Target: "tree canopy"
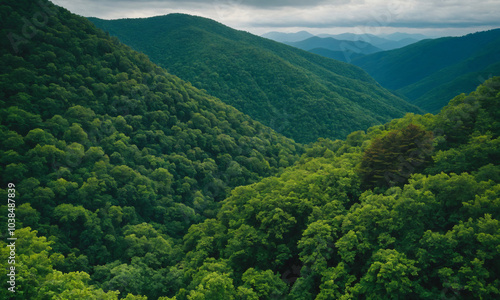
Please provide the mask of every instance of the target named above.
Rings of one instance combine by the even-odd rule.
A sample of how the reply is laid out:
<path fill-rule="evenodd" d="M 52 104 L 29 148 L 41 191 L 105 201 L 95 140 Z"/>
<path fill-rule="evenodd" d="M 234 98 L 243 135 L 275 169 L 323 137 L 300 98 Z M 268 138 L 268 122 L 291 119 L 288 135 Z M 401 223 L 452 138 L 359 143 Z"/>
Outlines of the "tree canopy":
<path fill-rule="evenodd" d="M 0 102 L 0 199 L 12 198 L 9 182 L 15 186 L 15 208 L 5 201 L 0 204 L 0 224 L 7 224 L 10 213 L 16 217 L 16 293 L 10 293 L 8 280 L 1 281 L 1 299 L 158 299 L 162 300 L 227 299 L 496 299 L 500 293 L 500 140 L 500 78 L 491 78 L 469 95 L 459 94 L 437 115 L 410 115 L 361 131 L 352 132 L 343 140 L 320 139 L 307 146 L 300 145 L 157 67 L 146 58 L 95 28 L 89 21 L 44 1 L 7 1 L 0 6 L 2 35 L 15 40 L 1 39 Z M 5 230 L 0 243 L 2 258 L 11 255 Z M 42 12 L 47 15 L 47 24 L 33 17 Z M 4 270 L 12 265 L 4 258 L 0 262 Z M 37 27 L 22 28 L 26 19 Z"/>

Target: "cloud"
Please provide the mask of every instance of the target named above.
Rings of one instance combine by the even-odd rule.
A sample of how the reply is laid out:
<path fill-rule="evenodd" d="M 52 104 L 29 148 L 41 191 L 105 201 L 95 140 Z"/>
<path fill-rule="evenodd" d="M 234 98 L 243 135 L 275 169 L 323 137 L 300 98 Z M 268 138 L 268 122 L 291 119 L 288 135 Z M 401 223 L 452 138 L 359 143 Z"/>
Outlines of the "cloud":
<path fill-rule="evenodd" d="M 438 1 L 436 6 L 434 1 L 422 0 L 418 1 L 395 1 L 391 2 L 373 1 L 367 1 L 362 4 L 354 4 L 341 7 L 333 5 L 321 5 L 307 11 L 296 9 L 290 10 L 285 14 L 276 13 L 262 10 L 255 14 L 254 18 L 245 20 L 247 27 L 294 27 L 317 28 L 344 27 L 369 26 L 390 27 L 398 28 L 402 27 L 411 28 L 446 28 L 489 26 L 500 26 L 500 20 L 497 15 L 500 10 L 500 2 L 489 2 L 489 5 L 479 4 L 457 0 L 448 0 Z"/>
<path fill-rule="evenodd" d="M 269 29 L 298 28 L 302 29 L 315 28 L 379 27 L 390 28 L 449 28 L 500 27 L 500 0 L 483 0 L 476 2 L 468 0 L 329 0 L 166 0 L 54 0 L 55 3 L 67 8 L 73 12 L 86 16 L 93 16 L 107 19 L 143 17 L 179 12 L 192 14 L 214 19 L 229 26 L 254 32 L 264 28 Z"/>
<path fill-rule="evenodd" d="M 134 7 L 139 10 L 148 10 L 149 7 L 177 8 L 210 7 L 233 7 L 238 6 L 263 9 L 267 8 L 269 9 L 293 7 L 298 7 L 303 8 L 314 7 L 326 3 L 340 5 L 349 3 L 353 0 L 311 0 L 307 1 L 301 0 L 208 0 L 210 1 L 204 0 L 55 0 L 54 3 L 59 3 L 63 6 L 70 7 L 82 6 L 84 5 L 92 10 L 92 7 L 102 7 L 115 8 L 119 9 L 123 7 Z"/>

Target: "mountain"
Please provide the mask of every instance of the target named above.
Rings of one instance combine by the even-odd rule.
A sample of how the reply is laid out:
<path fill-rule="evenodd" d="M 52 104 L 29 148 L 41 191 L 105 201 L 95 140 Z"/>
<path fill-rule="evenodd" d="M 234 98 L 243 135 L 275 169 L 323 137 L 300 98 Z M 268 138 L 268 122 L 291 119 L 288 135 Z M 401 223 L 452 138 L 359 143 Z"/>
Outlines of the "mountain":
<path fill-rule="evenodd" d="M 400 48 L 412 44 L 424 38 L 409 37 L 407 36 L 401 36 L 401 39 L 391 39 L 398 36 L 387 37 L 385 38 L 371 34 L 362 34 L 346 33 L 335 35 L 325 34 L 321 34 L 317 36 L 324 38 L 330 37 L 341 40 L 356 41 L 354 42 L 361 41 L 372 45 L 383 50 L 390 50 Z"/>
<path fill-rule="evenodd" d="M 347 33 L 344 33 L 340 34 L 320 34 L 317 36 L 323 38 L 327 38 L 329 37 L 341 40 L 356 41 L 363 41 L 369 43 L 373 45 L 377 45 L 385 43 L 389 41 L 390 40 L 371 34 L 361 34 Z"/>
<path fill-rule="evenodd" d="M 383 86 L 407 97 L 409 101 L 430 112 L 438 112 L 453 95 L 471 92 L 477 84 L 492 76 L 500 74 L 500 29 L 466 35 L 461 37 L 448 37 L 422 41 L 399 49 L 372 54 L 354 60 L 353 63 L 363 68 Z"/>
<path fill-rule="evenodd" d="M 308 51 L 315 49 L 325 49 L 331 51 L 340 52 L 344 55 L 342 61 L 349 62 L 352 60 L 352 56 L 359 56 L 359 54 L 370 54 L 383 51 L 369 43 L 362 41 L 353 41 L 339 40 L 329 37 L 325 38 L 317 37 L 312 37 L 302 41 L 297 42 L 293 42 L 285 43 L 291 46 Z"/>
<path fill-rule="evenodd" d="M 319 139 L 304 148 L 150 62 L 147 57 L 120 43 L 83 18 L 45 0 L 33 1 L 5 0 L 0 7 L 0 149 L 0 223 L 8 225 L 0 240 L 0 267 L 7 276 L 1 283 L 0 299 L 198 300 L 207 299 L 440 299 L 444 298 L 497 299 L 500 288 L 500 113 L 500 77 L 490 78 L 469 95 L 457 95 L 438 115 L 407 114 L 402 118 L 349 134 L 344 140 Z"/>
<path fill-rule="evenodd" d="M 366 128 L 405 114 L 407 112 L 419 112 L 417 108 L 411 105 L 384 89 L 365 72 L 357 67 L 309 53 L 305 51 L 244 32 L 235 30 L 209 19 L 181 14 L 169 15 L 143 19 L 102 20 L 91 19 L 97 26 L 114 35 L 135 49 L 148 55 L 153 61 L 179 77 L 190 82 L 196 87 L 205 90 L 255 119 L 298 142 L 306 143 L 314 141 L 319 137 L 340 138 L 345 137 L 351 131 Z"/>
<path fill-rule="evenodd" d="M 187 284 L 176 293 L 176 299 L 357 299 L 438 299 L 458 295 L 464 299 L 494 299 L 498 293 L 500 230 L 500 127 L 497 121 L 500 116 L 500 76 L 488 81 L 468 96 L 461 95 L 452 99 L 439 115 L 409 115 L 363 132 L 354 132 L 343 141 L 322 140 L 311 146 L 297 164 L 277 176 L 267 178 L 255 184 L 236 188 L 224 202 L 216 218 L 192 226 L 184 239 L 184 248 L 187 252 L 180 265 L 189 270 Z"/>
<path fill-rule="evenodd" d="M 334 51 L 323 48 L 315 48 L 307 51 L 309 51 L 309 52 L 323 56 L 329 58 L 341 61 L 349 61 L 363 56 L 366 54 L 357 53 L 350 51 L 352 52 L 338 51 Z"/>
<path fill-rule="evenodd" d="M 279 172 L 296 161 L 303 147 L 153 64 L 145 55 L 134 51 L 94 26 L 91 22 L 47 1 L 12 1 L 1 3 L 0 76 L 0 156 L 2 211 L 1 221 L 7 225 L 7 216 L 17 222 L 10 236 L 18 238 L 15 242 L 16 264 L 2 260 L 1 268 L 15 267 L 15 295 L 7 289 L 10 285 L 3 280 L 0 299 L 48 299 L 56 295 L 62 299 L 116 299 L 117 293 L 87 285 L 90 273 L 101 277 L 99 266 L 109 263 L 128 264 L 136 256 L 144 271 L 151 270 L 145 265 L 168 266 L 177 259 L 174 245 L 186 232 L 190 225 L 215 216 L 222 201 L 233 187 L 252 183 Z M 176 282 L 166 284 L 165 269 L 150 274 L 152 281 L 146 284 L 141 291 L 153 298 L 160 288 L 155 284 L 166 285 L 160 289 L 175 288 Z M 116 288 L 102 287 L 107 290 L 123 290 L 125 285 Z M 2 244 L 2 254 L 8 248 Z"/>
<path fill-rule="evenodd" d="M 421 34 L 413 34 L 397 32 L 392 34 L 380 35 L 380 36 L 386 39 L 392 40 L 394 41 L 398 41 L 406 39 L 410 39 L 419 41 L 420 40 L 427 39 L 431 38 L 431 37 Z"/>
<path fill-rule="evenodd" d="M 296 42 L 304 40 L 313 37 L 314 35 L 306 31 L 302 31 L 294 33 L 287 33 L 272 31 L 274 32 L 269 32 L 265 34 L 261 35 L 261 37 L 284 43 L 289 42 Z"/>

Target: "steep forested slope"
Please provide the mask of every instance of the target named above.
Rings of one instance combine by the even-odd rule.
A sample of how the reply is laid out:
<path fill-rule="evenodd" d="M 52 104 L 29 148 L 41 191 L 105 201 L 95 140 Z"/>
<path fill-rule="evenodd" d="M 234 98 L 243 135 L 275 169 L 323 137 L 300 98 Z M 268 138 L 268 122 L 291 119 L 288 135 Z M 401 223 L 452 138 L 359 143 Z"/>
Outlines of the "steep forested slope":
<path fill-rule="evenodd" d="M 470 95 L 455 97 L 439 115 L 408 115 L 384 125 L 353 133 L 344 141 L 320 141 L 310 148 L 298 163 L 279 176 L 268 178 L 249 186 L 236 188 L 226 200 L 216 218 L 192 226 L 184 239 L 183 249 L 187 252 L 181 264 L 187 270 L 185 284 L 174 299 L 353 299 L 494 299 L 500 295 L 500 140 L 499 110 L 500 98 L 500 77 L 487 82 Z"/>
<path fill-rule="evenodd" d="M 194 86 L 204 89 L 257 120 L 273 128 L 279 132 L 300 142 L 313 142 L 319 137 L 343 138 L 352 131 L 362 129 L 418 110 L 382 88 L 362 70 L 351 65 L 325 58 L 244 32 L 237 31 L 209 19 L 179 14 L 142 19 L 128 19 L 108 21 L 90 18 L 96 25 L 117 36 L 125 43 L 146 54 L 155 62 L 181 78 L 190 81 Z"/>
<path fill-rule="evenodd" d="M 500 295 L 500 77 L 490 79 L 469 95 L 458 95 L 437 115 L 408 115 L 385 124 L 352 133 L 344 140 L 321 139 L 305 149 L 182 81 L 102 32 L 82 18 L 43 0 L 39 1 L 5 1 L 1 4 L 0 75 L 0 175 L 0 222 L 7 230 L 15 219 L 15 250 L 7 246 L 10 231 L 4 230 L 0 242 L 1 269 L 15 268 L 15 293 L 10 293 L 11 282 L 3 276 L 0 299 L 158 299 L 162 300 L 243 299 L 497 299 Z M 7 259 L 14 251 L 15 263 Z"/>
<path fill-rule="evenodd" d="M 330 58 L 341 61 L 350 62 L 354 59 L 357 58 L 367 55 L 365 54 L 358 53 L 351 51 L 336 51 L 330 50 L 323 48 L 314 48 L 310 50 L 307 50 L 312 53 L 320 55 L 325 57 Z"/>
<path fill-rule="evenodd" d="M 19 260 L 16 299 L 47 299 L 50 292 L 65 291 L 62 281 L 75 279 L 90 293 L 99 293 L 84 286 L 87 274 L 60 274 L 52 270 L 52 266 L 62 271 L 84 271 L 93 273 L 93 266 L 112 262 L 128 264 L 133 257 L 148 253 L 143 263 L 166 267 L 175 261 L 175 238 L 181 238 L 190 225 L 215 216 L 221 201 L 233 187 L 258 181 L 292 164 L 302 151 L 300 146 L 222 102 L 202 92 L 150 62 L 144 54 L 137 53 L 97 28 L 90 22 L 46 1 L 8 1 L 1 4 L 0 74 L 0 162 L 2 206 L 1 223 L 7 226 L 7 187 L 10 182 L 15 188 L 17 228 L 24 228 L 19 234 L 18 255 L 26 255 Z M 141 290 L 151 296 L 160 291 L 147 285 Z M 35 237 L 28 227 L 49 239 Z M 2 280 L 2 295 L 7 294 L 6 281 Z M 49 258 L 47 252 L 51 249 L 59 255 Z"/>
<path fill-rule="evenodd" d="M 476 86 L 489 77 L 500 75 L 500 29 L 466 35 L 462 37 L 449 37 L 422 41 L 399 49 L 377 53 L 356 59 L 352 62 L 361 67 L 376 79 L 382 86 L 406 96 L 411 102 L 430 112 L 437 112 L 455 95 L 462 93 L 468 93 L 474 90 Z"/>

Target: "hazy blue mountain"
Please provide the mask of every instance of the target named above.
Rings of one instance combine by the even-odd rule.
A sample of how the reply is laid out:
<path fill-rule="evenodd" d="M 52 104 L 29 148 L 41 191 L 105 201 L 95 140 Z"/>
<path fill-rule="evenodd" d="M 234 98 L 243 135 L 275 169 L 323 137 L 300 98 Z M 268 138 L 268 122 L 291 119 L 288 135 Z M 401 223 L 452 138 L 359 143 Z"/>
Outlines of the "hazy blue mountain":
<path fill-rule="evenodd" d="M 295 33 L 287 33 L 272 31 L 274 32 L 269 32 L 265 34 L 261 35 L 261 37 L 267 38 L 279 42 L 295 42 L 304 40 L 314 36 L 314 35 L 306 31 L 302 31 Z"/>
<path fill-rule="evenodd" d="M 355 41 L 339 40 L 331 37 L 323 38 L 315 36 L 305 40 L 299 42 L 287 43 L 288 45 L 299 48 L 304 50 L 309 51 L 313 49 L 324 49 L 341 53 L 341 55 L 337 55 L 339 60 L 349 62 L 355 57 L 365 54 L 370 54 L 383 51 L 369 43 L 362 41 Z M 313 53 L 321 54 L 316 51 Z"/>
<path fill-rule="evenodd" d="M 411 39 L 419 41 L 420 40 L 432 38 L 432 37 L 421 34 L 413 34 L 397 32 L 395 33 L 385 35 L 383 34 L 379 36 L 384 38 L 395 41 L 398 41 L 406 39 Z"/>
<path fill-rule="evenodd" d="M 363 34 L 347 33 L 343 33 L 341 34 L 322 34 L 316 35 L 319 37 L 326 38 L 330 37 L 341 40 L 356 41 L 363 41 L 369 43 L 373 45 L 382 44 L 387 42 L 390 40 L 371 34 Z"/>
<path fill-rule="evenodd" d="M 332 37 L 336 39 L 342 40 L 355 41 L 361 41 L 372 44 L 374 46 L 383 50 L 390 50 L 400 48 L 411 44 L 416 42 L 421 39 L 407 37 L 399 40 L 395 39 L 386 38 L 378 36 L 371 34 L 362 34 L 346 33 L 334 35 L 326 34 L 321 34 L 317 36 L 322 37 Z"/>
<path fill-rule="evenodd" d="M 357 53 L 371 54 L 374 53 L 379 52 L 382 50 L 369 43 L 362 41 L 355 41 L 339 40 L 331 37 L 325 38 L 317 37 L 315 36 L 299 42 L 287 43 L 287 44 L 307 51 L 316 48 L 322 48 L 334 51 L 338 51 L 351 50 Z"/>
<path fill-rule="evenodd" d="M 318 137 L 341 138 L 353 131 L 366 128 L 374 124 L 378 124 L 409 112 L 418 112 L 417 108 L 384 89 L 363 70 L 353 65 L 326 58 L 264 38 L 230 28 L 210 19 L 180 14 L 172 14 L 165 16 L 143 19 L 128 19 L 108 21 L 96 19 L 91 19 L 96 25 L 116 36 L 135 49 L 147 54 L 153 61 L 164 67 L 170 72 L 217 97 L 277 131 L 300 142 L 314 142 Z"/>
<path fill-rule="evenodd" d="M 395 50 L 376 53 L 355 59 L 353 63 L 363 68 L 377 80 L 383 86 L 407 97 L 410 102 L 417 104 L 422 108 L 432 112 L 436 112 L 447 103 L 450 98 L 459 93 L 469 93 L 479 84 L 489 77 L 500 74 L 500 28 L 466 35 L 461 37 L 449 37 L 423 40 L 414 44 Z"/>

